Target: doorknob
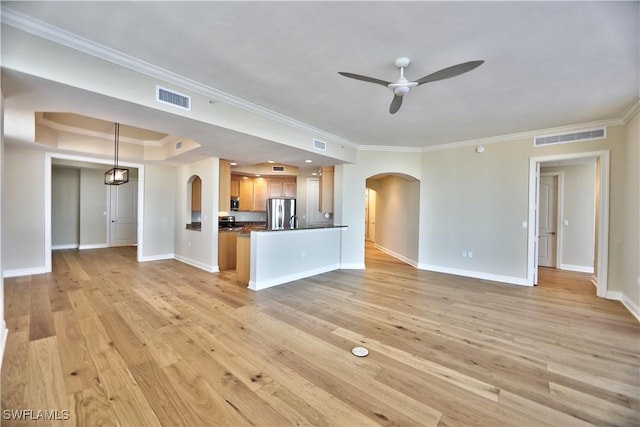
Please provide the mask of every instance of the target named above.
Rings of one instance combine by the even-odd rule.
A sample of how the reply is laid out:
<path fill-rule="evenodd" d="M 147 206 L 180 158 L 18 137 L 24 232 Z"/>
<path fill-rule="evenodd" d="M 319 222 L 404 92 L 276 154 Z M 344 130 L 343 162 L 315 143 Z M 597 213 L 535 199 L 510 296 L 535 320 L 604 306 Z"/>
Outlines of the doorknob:
<path fill-rule="evenodd" d="M 556 235 L 556 232 L 549 232 L 548 234 L 552 235 Z"/>
<path fill-rule="evenodd" d="M 118 222 L 115 220 L 111 220 L 112 223 Z M 555 233 L 554 232 L 554 234 L 555 234 Z"/>

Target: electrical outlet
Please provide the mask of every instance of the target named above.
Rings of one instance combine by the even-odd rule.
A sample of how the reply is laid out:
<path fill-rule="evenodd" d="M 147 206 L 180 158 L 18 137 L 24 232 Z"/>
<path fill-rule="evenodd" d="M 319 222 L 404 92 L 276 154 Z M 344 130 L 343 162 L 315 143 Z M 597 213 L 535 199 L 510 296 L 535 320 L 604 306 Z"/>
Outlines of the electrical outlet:
<path fill-rule="evenodd" d="M 468 257 L 471 258 L 473 257 L 473 253 L 472 251 L 468 251 Z"/>
<path fill-rule="evenodd" d="M 465 257 L 467 257 L 467 251 L 465 250 L 462 251 L 462 256 Z"/>
<path fill-rule="evenodd" d="M 305 251 L 301 251 L 301 257 L 304 258 L 305 258 L 306 254 Z"/>

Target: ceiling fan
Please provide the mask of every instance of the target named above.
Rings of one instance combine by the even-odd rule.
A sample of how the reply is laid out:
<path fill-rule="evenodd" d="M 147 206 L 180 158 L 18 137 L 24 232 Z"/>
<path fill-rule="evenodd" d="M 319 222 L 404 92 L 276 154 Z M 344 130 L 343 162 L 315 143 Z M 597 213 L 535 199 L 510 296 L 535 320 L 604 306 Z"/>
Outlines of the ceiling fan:
<path fill-rule="evenodd" d="M 435 81 L 442 80 L 457 76 L 472 70 L 483 64 L 484 60 L 471 61 L 451 66 L 432 73 L 414 81 L 409 81 L 404 75 L 404 71 L 411 63 L 410 59 L 406 57 L 402 57 L 395 60 L 395 66 L 400 69 L 400 78 L 395 82 L 390 82 L 375 78 L 347 72 L 338 72 L 340 75 L 358 80 L 382 85 L 387 87 L 395 93 L 389 109 L 389 113 L 393 114 L 397 112 L 402 104 L 403 96 L 416 86 Z"/>

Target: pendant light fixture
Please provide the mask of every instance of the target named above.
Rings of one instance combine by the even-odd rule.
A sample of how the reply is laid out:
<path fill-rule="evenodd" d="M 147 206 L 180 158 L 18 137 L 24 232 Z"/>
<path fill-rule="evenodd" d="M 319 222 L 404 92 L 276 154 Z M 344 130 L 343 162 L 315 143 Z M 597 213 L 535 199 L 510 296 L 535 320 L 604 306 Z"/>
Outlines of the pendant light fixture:
<path fill-rule="evenodd" d="M 123 168 L 118 168 L 119 144 L 119 123 L 115 123 L 115 140 L 114 167 L 105 173 L 104 183 L 107 185 L 120 185 L 129 182 L 129 169 Z"/>

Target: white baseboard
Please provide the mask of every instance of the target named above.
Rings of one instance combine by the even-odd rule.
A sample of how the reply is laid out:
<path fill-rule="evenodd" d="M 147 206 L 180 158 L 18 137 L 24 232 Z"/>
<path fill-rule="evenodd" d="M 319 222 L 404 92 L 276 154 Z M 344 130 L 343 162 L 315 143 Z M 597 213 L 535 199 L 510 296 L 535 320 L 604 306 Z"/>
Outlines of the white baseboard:
<path fill-rule="evenodd" d="M 80 244 L 78 247 L 79 250 L 100 249 L 109 248 L 109 245 L 106 243 L 102 243 L 98 244 Z"/>
<path fill-rule="evenodd" d="M 219 268 L 217 265 L 213 266 L 214 265 L 208 265 L 199 261 L 195 260 L 179 255 L 175 255 L 175 259 L 179 261 L 184 263 L 212 273 L 219 272 Z"/>
<path fill-rule="evenodd" d="M 532 286 L 527 283 L 527 279 L 518 277 L 500 275 L 489 273 L 468 270 L 423 264 L 418 264 L 418 268 L 424 270 L 449 274 L 486 280 L 522 286 Z"/>
<path fill-rule="evenodd" d="M 404 256 L 389 249 L 384 247 L 377 244 L 374 244 L 375 247 L 385 253 L 412 266 L 417 268 L 418 267 L 418 263 L 414 260 L 412 260 Z"/>
<path fill-rule="evenodd" d="M 607 291 L 606 298 L 608 299 L 620 301 L 627 310 L 640 322 L 640 307 L 629 298 L 624 293 L 617 291 Z"/>
<path fill-rule="evenodd" d="M 366 267 L 364 263 L 341 263 L 339 268 L 341 269 L 350 270 L 348 269 L 355 270 L 362 270 L 366 269 Z"/>
<path fill-rule="evenodd" d="M 561 264 L 560 267 L 561 270 L 564 270 L 578 272 L 593 274 L 594 270 L 593 266 L 583 266 L 577 265 Z"/>
<path fill-rule="evenodd" d="M 52 245 L 51 249 L 54 250 L 61 250 L 76 249 L 80 248 L 78 244 L 65 244 L 63 245 Z"/>
<path fill-rule="evenodd" d="M 36 267 L 20 269 L 12 269 L 3 271 L 3 277 L 8 278 L 24 276 L 32 275 L 43 274 L 51 272 L 52 271 L 44 266 L 39 266 L 41 267 Z"/>
<path fill-rule="evenodd" d="M 176 259 L 176 258 L 175 254 L 171 253 L 172 254 L 165 254 L 148 256 L 144 256 L 138 261 L 141 262 L 147 262 L 165 260 L 172 259 Z"/>
<path fill-rule="evenodd" d="M 279 277 L 272 279 L 258 282 L 254 281 L 250 281 L 248 287 L 252 290 L 256 291 L 268 288 L 313 276 L 336 270 L 340 268 L 339 263 L 334 265 L 324 266 L 316 269 L 308 270 L 301 272 Z"/>
<path fill-rule="evenodd" d="M 6 323 L 4 319 L 1 319 L 0 324 L 0 369 L 2 366 L 3 356 L 5 351 L 6 345 L 7 340 L 9 331 L 6 327 Z"/>

